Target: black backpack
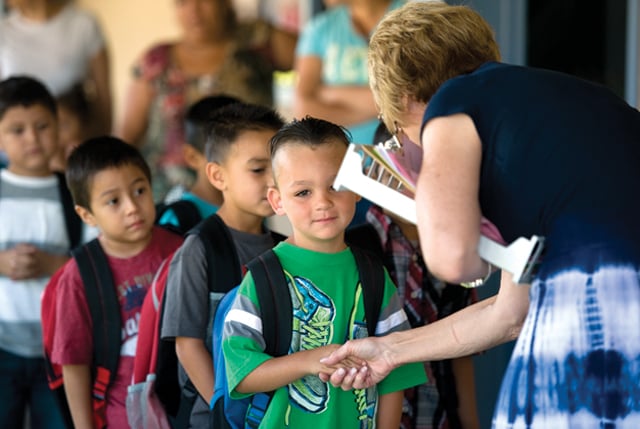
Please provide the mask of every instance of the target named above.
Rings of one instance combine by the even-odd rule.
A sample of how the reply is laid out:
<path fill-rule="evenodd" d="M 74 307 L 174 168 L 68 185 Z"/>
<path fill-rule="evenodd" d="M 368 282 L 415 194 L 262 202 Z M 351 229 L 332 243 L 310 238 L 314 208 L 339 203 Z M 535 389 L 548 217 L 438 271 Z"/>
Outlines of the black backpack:
<path fill-rule="evenodd" d="M 155 204 L 156 210 L 156 214 L 155 223 L 158 224 L 162 217 L 168 210 L 172 210 L 175 215 L 179 225 L 177 226 L 170 224 L 163 224 L 162 226 L 180 235 L 184 235 L 199 223 L 203 219 L 196 205 L 192 201 L 186 200 L 178 200 L 171 203 L 160 202 Z"/>
<path fill-rule="evenodd" d="M 207 273 L 209 290 L 210 294 L 224 295 L 241 282 L 243 273 L 232 237 L 228 228 L 219 216 L 215 214 L 200 222 L 186 234 L 195 234 L 199 236 L 204 246 L 207 257 Z M 154 392 L 161 403 L 167 415 L 169 421 L 174 428 L 187 428 L 193 407 L 199 394 L 193 384 L 189 379 L 183 387 L 178 380 L 178 360 L 175 351 L 175 342 L 155 338 L 157 345 L 157 359 L 155 363 L 155 373 Z M 159 300 L 158 319 L 159 326 L 155 334 L 160 335 L 166 297 L 164 284 L 159 287 L 160 293 L 156 298 Z M 168 260 L 155 276 L 166 280 L 169 265 Z M 274 243 L 281 241 L 286 237 L 271 231 Z M 148 333 L 142 333 L 142 327 L 143 321 L 141 317 L 138 345 L 141 343 L 140 335 L 154 335 L 154 332 Z M 207 332 L 211 332 L 215 311 L 215 302 L 211 309 L 214 314 L 210 315 L 210 327 Z M 162 277 L 160 270 L 165 270 Z M 155 298 L 148 295 L 147 299 Z"/>
<path fill-rule="evenodd" d="M 109 268 L 107 258 L 98 240 L 94 240 L 71 251 L 76 261 L 84 287 L 88 307 L 92 318 L 94 346 L 92 366 L 92 401 L 94 413 L 94 419 L 97 429 L 103 428 L 106 424 L 105 410 L 106 406 L 105 392 L 115 377 L 120 357 L 121 329 L 120 308 L 113 284 L 112 274 Z M 53 365 L 50 358 L 56 331 L 55 325 L 56 315 L 57 291 L 60 286 L 59 279 L 64 270 L 58 270 L 46 285 L 42 300 L 42 321 L 45 355 L 45 365 L 49 386 L 52 390 L 68 427 L 72 428 L 73 424 L 64 389 L 61 365 Z"/>

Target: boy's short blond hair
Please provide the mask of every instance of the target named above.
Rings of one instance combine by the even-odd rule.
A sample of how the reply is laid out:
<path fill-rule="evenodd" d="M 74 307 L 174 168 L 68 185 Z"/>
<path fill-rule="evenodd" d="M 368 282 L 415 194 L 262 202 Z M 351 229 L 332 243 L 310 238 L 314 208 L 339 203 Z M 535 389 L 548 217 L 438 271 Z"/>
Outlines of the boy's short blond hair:
<path fill-rule="evenodd" d="M 500 60 L 500 53 L 491 27 L 478 13 L 466 6 L 451 6 L 438 2 L 410 2 L 388 14 L 379 24 L 370 41 L 368 61 L 370 85 L 386 126 L 391 130 L 395 130 L 395 124 L 406 109 L 407 98 L 427 104 L 439 87 L 448 79 L 463 74 L 470 73 L 486 62 Z"/>

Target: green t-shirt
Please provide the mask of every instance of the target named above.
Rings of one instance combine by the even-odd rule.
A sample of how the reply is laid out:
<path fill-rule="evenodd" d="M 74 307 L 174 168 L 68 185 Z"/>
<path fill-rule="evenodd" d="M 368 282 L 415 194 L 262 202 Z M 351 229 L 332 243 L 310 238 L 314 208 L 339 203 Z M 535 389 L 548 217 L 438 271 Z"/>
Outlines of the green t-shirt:
<path fill-rule="evenodd" d="M 355 259 L 349 249 L 333 254 L 313 252 L 283 242 L 273 249 L 283 265 L 292 298 L 294 316 L 290 353 L 314 348 L 329 344 L 343 344 L 346 340 L 367 336 L 363 299 Z M 260 427 L 265 428 L 308 428 L 312 427 L 367 428 L 375 427 L 378 396 L 421 384 L 427 381 L 423 365 L 419 363 L 402 366 L 393 371 L 380 383 L 371 389 L 346 391 L 323 382 L 315 375 L 309 375 L 276 391 Z M 271 357 L 265 354 L 260 311 L 252 277 L 248 273 L 243 280 L 232 308 L 233 317 L 228 317 L 224 326 L 223 347 L 230 393 L 233 398 L 248 396 L 234 391 L 238 384 L 256 368 Z M 386 279 L 383 303 L 375 334 L 384 335 L 410 328 L 393 283 L 385 272 Z"/>

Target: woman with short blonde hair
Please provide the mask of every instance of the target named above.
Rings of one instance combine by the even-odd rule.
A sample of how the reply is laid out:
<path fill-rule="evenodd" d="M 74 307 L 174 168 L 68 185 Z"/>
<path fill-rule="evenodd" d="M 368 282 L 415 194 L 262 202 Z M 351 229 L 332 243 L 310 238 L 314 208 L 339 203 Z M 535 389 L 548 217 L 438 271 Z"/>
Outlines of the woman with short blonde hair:
<path fill-rule="evenodd" d="M 374 96 L 389 128 L 422 145 L 423 159 L 416 194 L 418 228 L 424 259 L 431 272 L 440 279 L 474 288 L 481 285 L 491 276 L 494 268 L 477 254 L 482 215 L 495 225 L 507 243 L 535 235 L 545 237 L 545 253 L 529 284 L 514 285 L 511 275 L 503 270 L 497 295 L 467 307 L 435 323 L 389 336 L 349 342 L 323 363 L 350 366 L 359 361 L 358 372 L 341 369 L 322 377 L 344 388 L 369 386 L 384 378 L 391 369 L 408 362 L 450 359 L 468 355 L 517 338 L 510 364 L 505 374 L 493 419 L 493 428 L 640 427 L 640 238 L 640 200 L 636 197 L 640 184 L 640 113 L 605 87 L 561 73 L 501 63 L 490 27 L 473 9 L 415 1 L 392 13 L 380 24 L 371 41 L 370 71 Z"/>
<path fill-rule="evenodd" d="M 389 14 L 382 20 L 370 41 L 368 61 L 370 85 L 382 116 L 388 129 L 393 130 L 400 114 L 405 108 L 403 99 L 409 96 L 418 101 L 426 104 L 443 82 L 455 76 L 471 72 L 487 61 L 500 61 L 499 49 L 495 40 L 493 30 L 482 18 L 465 7 L 453 7 L 437 2 L 429 2 L 427 7 L 417 2 L 411 2 L 402 8 L 401 12 Z"/>

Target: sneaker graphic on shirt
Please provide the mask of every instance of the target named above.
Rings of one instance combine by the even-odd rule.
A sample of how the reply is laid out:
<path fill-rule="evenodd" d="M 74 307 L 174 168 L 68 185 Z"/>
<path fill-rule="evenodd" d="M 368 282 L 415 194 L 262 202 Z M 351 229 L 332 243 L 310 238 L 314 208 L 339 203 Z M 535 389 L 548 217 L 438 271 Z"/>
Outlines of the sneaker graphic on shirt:
<path fill-rule="evenodd" d="M 333 335 L 333 322 L 335 315 L 335 309 L 329 297 L 307 280 L 299 277 L 293 277 L 293 284 L 289 283 L 290 293 L 292 298 L 293 318 L 293 326 L 291 347 L 293 351 L 309 350 L 329 344 Z M 328 399 L 328 389 L 327 384 L 321 381 L 317 376 L 309 375 L 289 384 L 289 395 L 293 403 L 299 407 L 309 412 L 317 413 L 325 410 Z"/>
<path fill-rule="evenodd" d="M 374 386 L 366 389 L 354 389 L 353 392 L 358 412 L 360 425 L 360 429 L 371 429 L 375 427 L 375 420 L 377 401 L 377 388 Z"/>

